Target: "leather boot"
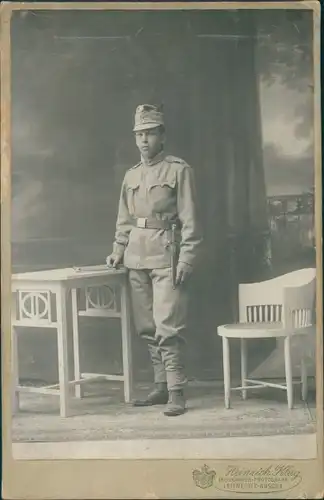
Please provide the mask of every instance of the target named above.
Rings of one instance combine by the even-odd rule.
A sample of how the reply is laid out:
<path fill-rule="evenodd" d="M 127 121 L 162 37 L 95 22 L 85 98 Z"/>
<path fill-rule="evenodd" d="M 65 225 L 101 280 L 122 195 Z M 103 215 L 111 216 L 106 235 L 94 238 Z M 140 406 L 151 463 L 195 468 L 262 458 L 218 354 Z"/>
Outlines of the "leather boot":
<path fill-rule="evenodd" d="M 133 406 L 139 407 L 140 406 L 145 406 L 162 405 L 167 404 L 169 395 L 168 394 L 167 383 L 157 383 L 155 389 L 150 393 L 148 395 L 145 399 L 141 400 L 135 400 L 133 404 Z"/>
<path fill-rule="evenodd" d="M 167 407 L 164 412 L 164 415 L 169 416 L 176 416 L 180 415 L 184 413 L 186 408 L 186 403 L 183 391 L 181 390 L 174 390 L 169 392 L 169 399 Z"/>

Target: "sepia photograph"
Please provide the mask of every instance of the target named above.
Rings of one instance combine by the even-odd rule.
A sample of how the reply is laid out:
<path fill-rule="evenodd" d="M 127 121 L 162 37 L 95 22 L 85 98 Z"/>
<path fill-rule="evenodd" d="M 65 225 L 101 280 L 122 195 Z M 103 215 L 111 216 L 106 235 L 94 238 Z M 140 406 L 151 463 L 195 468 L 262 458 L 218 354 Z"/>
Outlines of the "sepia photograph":
<path fill-rule="evenodd" d="M 316 206 L 321 207 L 315 123 L 315 95 L 319 90 L 314 59 L 315 13 L 310 2 L 290 8 L 278 4 L 278 8 L 213 7 L 209 4 L 201 7 L 144 4 L 135 8 L 115 5 L 94 9 L 86 2 L 81 9 L 55 4 L 12 7 L 7 52 L 10 104 L 6 104 L 10 145 L 6 155 L 10 170 L 8 183 L 10 212 L 4 215 L 10 228 L 9 257 L 10 288 L 7 295 L 10 318 L 7 402 L 10 406 L 10 451 L 14 460 L 131 459 L 203 459 L 187 480 L 201 492 L 218 496 L 217 489 L 236 494 L 247 474 L 227 471 L 227 480 L 219 476 L 207 460 L 318 460 L 318 390 L 323 367 L 319 365 L 321 310 L 318 305 L 322 274 L 318 252 L 321 248 L 321 227 L 316 224 Z M 297 486 L 302 478 L 285 469 L 252 484 L 276 492 Z"/>

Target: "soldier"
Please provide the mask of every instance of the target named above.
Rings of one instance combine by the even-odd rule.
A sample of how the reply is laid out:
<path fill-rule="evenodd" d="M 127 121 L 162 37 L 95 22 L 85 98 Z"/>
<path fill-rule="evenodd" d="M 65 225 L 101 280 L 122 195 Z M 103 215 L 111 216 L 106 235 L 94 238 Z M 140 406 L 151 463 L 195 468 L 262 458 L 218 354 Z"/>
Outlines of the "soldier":
<path fill-rule="evenodd" d="M 188 306 L 188 279 L 192 273 L 202 239 L 197 219 L 196 198 L 192 168 L 181 159 L 166 155 L 164 151 L 165 134 L 163 114 L 160 108 L 150 105 L 140 105 L 136 110 L 134 128 L 136 143 L 141 155 L 141 161 L 126 172 L 121 190 L 116 227 L 115 240 L 112 254 L 107 257 L 107 265 L 115 267 L 123 261 L 124 265 L 129 271 L 128 275 L 131 288 L 135 325 L 139 335 L 147 341 L 154 372 L 155 389 L 143 400 L 134 401 L 135 406 L 167 405 L 164 414 L 170 416 L 175 416 L 184 413 L 186 404 L 184 390 L 187 381 L 184 360 L 184 348 Z"/>

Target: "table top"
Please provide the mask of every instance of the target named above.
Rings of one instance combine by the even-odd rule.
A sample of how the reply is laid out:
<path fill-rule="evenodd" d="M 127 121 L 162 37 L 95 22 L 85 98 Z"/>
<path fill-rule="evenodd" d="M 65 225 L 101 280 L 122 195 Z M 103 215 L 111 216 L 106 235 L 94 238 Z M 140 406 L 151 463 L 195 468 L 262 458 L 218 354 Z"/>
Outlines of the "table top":
<path fill-rule="evenodd" d="M 110 268 L 106 265 L 96 265 L 94 266 L 70 267 L 69 268 L 53 269 L 29 272 L 13 274 L 12 277 L 12 281 L 65 281 L 99 276 L 120 275 L 126 274 L 126 269 L 122 267 L 117 269 Z"/>

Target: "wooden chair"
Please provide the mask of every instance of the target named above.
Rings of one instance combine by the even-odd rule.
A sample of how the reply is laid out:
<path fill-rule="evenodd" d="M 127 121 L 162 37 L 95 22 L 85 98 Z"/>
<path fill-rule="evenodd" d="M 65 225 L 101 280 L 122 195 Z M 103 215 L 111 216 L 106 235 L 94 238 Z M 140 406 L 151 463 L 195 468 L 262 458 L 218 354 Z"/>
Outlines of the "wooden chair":
<path fill-rule="evenodd" d="M 260 283 L 244 284 L 239 284 L 239 322 L 235 324 L 222 325 L 217 328 L 218 335 L 222 337 L 223 351 L 223 361 L 225 404 L 226 409 L 230 407 L 230 391 L 241 391 L 243 399 L 247 399 L 247 390 L 252 389 L 268 387 L 278 388 L 287 392 L 288 407 L 293 409 L 293 383 L 291 353 L 291 337 L 297 335 L 311 336 L 315 337 L 314 314 L 316 283 L 316 268 L 305 268 Z M 247 339 L 274 338 L 283 339 L 286 384 L 273 383 L 265 381 L 248 378 L 247 355 Z M 241 386 L 232 388 L 230 378 L 230 362 L 229 341 L 233 337 L 241 340 Z M 301 379 L 298 383 L 302 386 L 302 399 L 307 400 L 307 374 L 305 356 L 301 355 Z"/>

